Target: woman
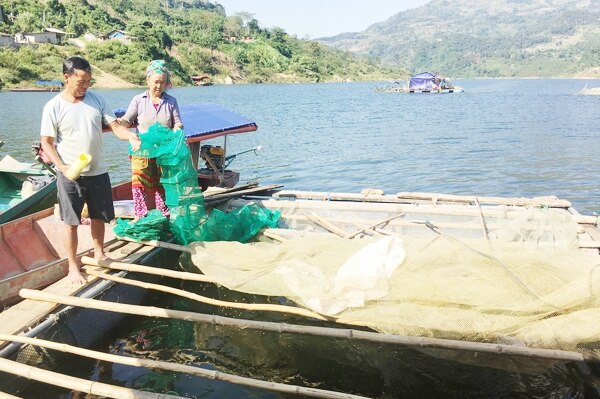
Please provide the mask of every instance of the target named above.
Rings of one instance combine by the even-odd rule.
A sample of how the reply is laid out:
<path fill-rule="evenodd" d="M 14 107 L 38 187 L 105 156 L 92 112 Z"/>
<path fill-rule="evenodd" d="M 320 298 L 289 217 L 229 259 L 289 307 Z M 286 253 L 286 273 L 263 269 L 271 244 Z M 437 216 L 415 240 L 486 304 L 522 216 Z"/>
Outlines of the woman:
<path fill-rule="evenodd" d="M 163 60 L 153 60 L 146 69 L 146 78 L 148 90 L 134 97 L 131 102 L 125 114 L 120 119 L 120 123 L 127 126 L 136 125 L 140 135 L 148 131 L 149 127 L 158 122 L 164 126 L 174 130 L 183 128 L 178 105 L 176 99 L 165 92 L 166 88 L 171 88 L 170 73 Z M 160 183 L 160 169 L 154 159 L 136 156 L 132 156 L 132 189 L 135 217 L 140 218 L 144 217 L 148 211 L 155 208 L 161 210 L 166 217 L 169 213 L 164 201 L 164 190 Z"/>

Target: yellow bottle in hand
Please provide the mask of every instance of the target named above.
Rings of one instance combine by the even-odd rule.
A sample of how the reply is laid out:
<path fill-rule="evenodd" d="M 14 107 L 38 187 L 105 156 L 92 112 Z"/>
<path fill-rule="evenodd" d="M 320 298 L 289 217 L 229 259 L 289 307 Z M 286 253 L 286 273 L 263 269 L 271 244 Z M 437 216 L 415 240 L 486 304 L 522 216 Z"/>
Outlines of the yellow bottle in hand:
<path fill-rule="evenodd" d="M 80 175 L 84 168 L 88 166 L 92 159 L 92 155 L 85 153 L 81 153 L 78 158 L 69 168 L 65 174 L 65 178 L 66 177 L 71 180 L 76 180 Z"/>

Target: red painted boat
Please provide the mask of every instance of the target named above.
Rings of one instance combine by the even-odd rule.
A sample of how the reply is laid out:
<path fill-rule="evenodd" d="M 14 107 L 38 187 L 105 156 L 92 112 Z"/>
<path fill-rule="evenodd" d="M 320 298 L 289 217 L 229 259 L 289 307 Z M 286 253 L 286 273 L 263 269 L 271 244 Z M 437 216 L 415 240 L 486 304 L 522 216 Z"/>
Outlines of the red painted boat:
<path fill-rule="evenodd" d="M 0 306 L 7 306 L 19 301 L 18 292 L 23 288 L 40 289 L 53 283 L 66 276 L 68 268 L 64 246 L 64 235 L 63 224 L 59 217 L 55 215 L 54 208 L 49 208 L 33 214 L 0 225 Z M 82 225 L 79 229 L 78 253 L 88 252 L 92 247 L 91 235 L 89 231 L 89 225 Z M 106 243 L 115 237 L 111 229 L 107 229 L 105 239 Z"/>

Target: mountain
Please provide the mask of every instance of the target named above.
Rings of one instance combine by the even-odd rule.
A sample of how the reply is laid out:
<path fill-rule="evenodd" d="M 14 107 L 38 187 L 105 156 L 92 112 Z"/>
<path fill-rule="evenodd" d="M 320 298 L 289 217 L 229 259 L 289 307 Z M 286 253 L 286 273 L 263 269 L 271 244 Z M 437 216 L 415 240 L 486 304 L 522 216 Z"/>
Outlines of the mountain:
<path fill-rule="evenodd" d="M 442 73 L 455 77 L 515 77 L 600 76 L 600 0 L 433 0 L 425 5 L 396 14 L 386 21 L 372 25 L 363 32 L 342 34 L 318 40 L 330 46 L 375 58 L 386 64 L 401 67 L 409 71 L 419 72 L 424 70 Z"/>

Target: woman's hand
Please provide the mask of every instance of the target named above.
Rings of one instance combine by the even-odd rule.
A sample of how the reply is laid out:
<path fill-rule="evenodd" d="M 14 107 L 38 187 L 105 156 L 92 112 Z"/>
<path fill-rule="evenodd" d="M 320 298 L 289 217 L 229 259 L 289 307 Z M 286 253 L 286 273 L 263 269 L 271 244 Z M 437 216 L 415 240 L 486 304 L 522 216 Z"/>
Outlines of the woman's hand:
<path fill-rule="evenodd" d="M 141 145 L 141 141 L 138 135 L 136 134 L 132 134 L 129 138 L 128 140 L 134 152 L 139 150 Z"/>

